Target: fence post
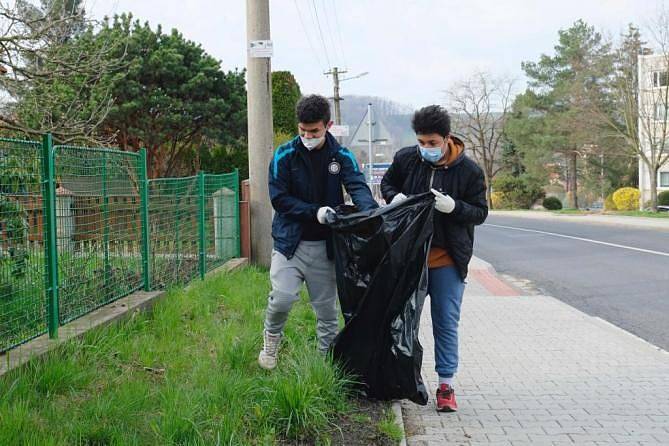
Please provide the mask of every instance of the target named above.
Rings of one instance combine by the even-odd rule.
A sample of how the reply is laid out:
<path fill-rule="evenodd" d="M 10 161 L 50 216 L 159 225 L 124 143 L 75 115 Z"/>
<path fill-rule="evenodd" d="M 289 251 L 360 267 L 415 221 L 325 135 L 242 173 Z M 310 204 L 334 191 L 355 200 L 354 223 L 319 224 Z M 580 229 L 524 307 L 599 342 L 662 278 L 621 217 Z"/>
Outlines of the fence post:
<path fill-rule="evenodd" d="M 180 250 L 181 246 L 180 239 L 180 221 L 181 217 L 180 210 L 180 190 L 178 185 L 172 187 L 173 188 L 175 200 L 174 207 L 175 237 L 175 244 L 174 248 L 175 260 L 175 267 L 174 274 L 178 276 L 180 271 L 181 263 L 181 254 Z"/>
<path fill-rule="evenodd" d="M 142 236 L 141 245 L 142 265 L 144 288 L 145 292 L 151 290 L 150 258 L 149 227 L 149 218 L 148 201 L 149 197 L 148 188 L 147 161 L 147 154 L 145 148 L 141 148 L 139 153 L 138 166 L 139 175 L 140 209 L 141 228 Z"/>
<path fill-rule="evenodd" d="M 236 256 L 237 258 L 241 257 L 241 237 L 240 214 L 240 186 L 239 169 L 235 168 L 234 174 L 235 186 L 235 226 L 237 242 L 236 245 Z"/>
<path fill-rule="evenodd" d="M 107 152 L 102 153 L 103 158 L 102 173 L 102 185 L 103 205 L 102 209 L 103 219 L 103 249 L 104 263 L 103 267 L 104 275 L 104 287 L 107 291 L 111 275 L 111 271 L 109 247 L 110 230 L 109 225 L 109 198 L 107 180 L 108 182 L 107 163 Z"/>
<path fill-rule="evenodd" d="M 56 215 L 55 172 L 54 153 L 52 135 L 48 133 L 42 136 L 42 183 L 44 223 L 44 239 L 46 278 L 48 329 L 49 337 L 53 339 L 58 338 L 59 314 L 58 285 L 57 232 Z"/>
<path fill-rule="evenodd" d="M 199 243 L 199 266 L 201 279 L 204 279 L 206 272 L 206 249 L 205 242 L 206 244 L 205 229 L 205 176 L 203 171 L 198 171 L 198 188 L 199 204 L 198 221 Z"/>

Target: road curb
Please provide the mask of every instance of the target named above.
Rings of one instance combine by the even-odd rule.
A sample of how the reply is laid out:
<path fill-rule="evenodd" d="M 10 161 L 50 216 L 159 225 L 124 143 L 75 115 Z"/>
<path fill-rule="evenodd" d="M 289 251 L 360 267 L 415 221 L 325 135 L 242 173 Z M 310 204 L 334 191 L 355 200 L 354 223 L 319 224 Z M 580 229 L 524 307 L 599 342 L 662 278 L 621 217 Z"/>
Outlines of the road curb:
<path fill-rule="evenodd" d="M 532 220 L 557 221 L 582 223 L 590 225 L 603 225 L 621 228 L 650 229 L 665 231 L 669 231 L 669 222 L 664 222 L 662 218 L 623 216 L 593 215 L 591 219 L 589 215 L 554 214 L 549 212 L 535 211 L 524 211 L 520 212 L 508 211 L 491 211 L 489 215 L 493 216 L 517 218 Z M 642 219 L 636 221 L 633 219 Z"/>
<path fill-rule="evenodd" d="M 665 350 L 662 348 L 618 326 L 597 316 L 590 316 L 595 322 L 608 328 L 624 333 L 633 339 L 641 342 L 645 344 L 649 347 L 662 353 L 669 356 L 669 351 Z"/>
<path fill-rule="evenodd" d="M 487 271 L 492 273 L 496 273 L 496 271 L 492 264 L 476 256 L 472 256 L 469 266 L 469 270 L 473 271 L 476 270 L 482 270 Z"/>
<path fill-rule="evenodd" d="M 400 401 L 392 401 L 392 409 L 395 415 L 395 422 L 397 426 L 398 426 L 402 433 L 402 439 L 398 442 L 399 446 L 407 446 L 406 437 L 406 432 L 405 428 L 403 415 Z"/>

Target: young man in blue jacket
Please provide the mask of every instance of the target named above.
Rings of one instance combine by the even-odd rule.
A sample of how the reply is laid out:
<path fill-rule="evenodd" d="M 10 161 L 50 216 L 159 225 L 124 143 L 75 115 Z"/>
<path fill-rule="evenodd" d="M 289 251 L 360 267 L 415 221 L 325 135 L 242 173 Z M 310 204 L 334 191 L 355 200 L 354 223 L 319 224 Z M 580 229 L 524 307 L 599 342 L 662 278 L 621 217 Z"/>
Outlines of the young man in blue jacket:
<path fill-rule="evenodd" d="M 269 295 L 264 326 L 264 345 L 258 357 L 259 366 L 266 369 L 274 369 L 277 364 L 277 355 L 284 327 L 293 304 L 299 300 L 299 291 L 304 281 L 306 285 L 312 306 L 317 316 L 317 331 L 320 352 L 327 351 L 338 330 L 337 294 L 330 228 L 325 225 L 326 217 L 335 207 L 344 203 L 342 184 L 360 211 L 378 207 L 352 154 L 348 149 L 341 147 L 328 130 L 332 124 L 329 104 L 326 98 L 314 94 L 300 99 L 296 107 L 299 135 L 277 148 L 269 167 L 269 194 L 275 213 L 272 225 L 272 236 L 274 240 L 270 271 L 271 291 Z"/>

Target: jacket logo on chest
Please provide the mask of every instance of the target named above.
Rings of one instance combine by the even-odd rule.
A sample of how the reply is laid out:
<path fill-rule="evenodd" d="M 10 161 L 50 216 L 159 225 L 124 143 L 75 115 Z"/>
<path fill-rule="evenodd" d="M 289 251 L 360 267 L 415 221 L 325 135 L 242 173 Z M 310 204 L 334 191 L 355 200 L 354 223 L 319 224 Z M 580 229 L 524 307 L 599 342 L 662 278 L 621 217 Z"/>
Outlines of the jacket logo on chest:
<path fill-rule="evenodd" d="M 341 169 L 341 165 L 336 161 L 332 161 L 328 166 L 328 169 L 329 173 L 335 175 L 339 173 Z"/>

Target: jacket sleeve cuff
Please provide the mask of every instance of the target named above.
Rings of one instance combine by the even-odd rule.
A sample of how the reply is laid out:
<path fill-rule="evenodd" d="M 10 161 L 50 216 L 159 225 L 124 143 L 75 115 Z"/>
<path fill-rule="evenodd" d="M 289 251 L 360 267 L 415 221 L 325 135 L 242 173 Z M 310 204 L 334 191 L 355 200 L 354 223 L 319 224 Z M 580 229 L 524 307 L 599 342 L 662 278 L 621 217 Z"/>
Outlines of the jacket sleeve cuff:
<path fill-rule="evenodd" d="M 317 216 L 318 210 L 319 210 L 321 206 L 319 205 L 314 204 L 311 210 L 311 219 L 314 221 L 318 221 Z"/>
<path fill-rule="evenodd" d="M 461 200 L 454 199 L 455 203 L 455 207 L 452 213 L 454 215 L 458 215 L 461 213 L 463 205 Z"/>

